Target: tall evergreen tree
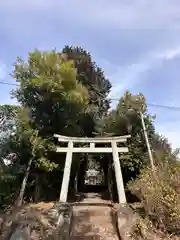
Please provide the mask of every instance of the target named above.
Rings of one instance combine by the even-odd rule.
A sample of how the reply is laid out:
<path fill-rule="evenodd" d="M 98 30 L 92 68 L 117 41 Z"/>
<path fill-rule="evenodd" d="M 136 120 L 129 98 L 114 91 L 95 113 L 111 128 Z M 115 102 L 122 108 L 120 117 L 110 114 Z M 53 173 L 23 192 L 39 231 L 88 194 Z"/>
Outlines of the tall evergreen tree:
<path fill-rule="evenodd" d="M 85 130 L 85 135 L 92 136 L 94 131 L 95 131 L 95 127 L 96 121 L 102 118 L 102 116 L 106 115 L 110 107 L 110 102 L 108 98 L 109 93 L 111 88 L 111 84 L 105 76 L 103 71 L 93 60 L 91 54 L 82 48 L 81 47 L 65 46 L 62 51 L 66 55 L 67 59 L 73 60 L 75 64 L 77 71 L 77 80 L 87 89 L 89 94 L 89 98 L 88 107 L 85 115 L 82 119 L 81 123 Z"/>

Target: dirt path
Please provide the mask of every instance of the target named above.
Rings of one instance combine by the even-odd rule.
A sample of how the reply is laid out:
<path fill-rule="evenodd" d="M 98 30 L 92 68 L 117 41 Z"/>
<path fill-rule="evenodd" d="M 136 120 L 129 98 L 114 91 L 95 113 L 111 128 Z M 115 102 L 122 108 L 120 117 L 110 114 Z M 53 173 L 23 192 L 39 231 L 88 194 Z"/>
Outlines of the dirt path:
<path fill-rule="evenodd" d="M 73 223 L 71 236 L 71 240 L 82 240 L 98 240 L 102 239 L 107 240 L 118 240 L 117 229 L 116 231 L 115 221 L 113 213 L 112 208 L 109 201 L 103 200 L 97 195 L 91 195 L 87 197 L 89 198 L 84 199 L 84 201 L 78 204 L 73 207 Z"/>

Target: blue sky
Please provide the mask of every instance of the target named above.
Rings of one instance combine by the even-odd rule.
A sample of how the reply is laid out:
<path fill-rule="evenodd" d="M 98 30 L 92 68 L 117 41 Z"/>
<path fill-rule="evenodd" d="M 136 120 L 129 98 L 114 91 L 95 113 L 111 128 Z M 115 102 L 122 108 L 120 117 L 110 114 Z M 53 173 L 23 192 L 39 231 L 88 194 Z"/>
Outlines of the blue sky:
<path fill-rule="evenodd" d="M 14 83 L 14 80 L 9 77 L 9 74 L 13 69 L 12 65 L 18 55 L 26 59 L 28 53 L 35 48 L 43 50 L 48 50 L 56 47 L 60 51 L 64 45 L 79 45 L 90 51 L 93 57 L 99 65 L 103 68 L 105 73 L 109 78 L 112 84 L 111 98 L 119 98 L 123 93 L 127 89 L 135 93 L 140 92 L 144 93 L 149 103 L 176 106 L 180 106 L 180 0 L 174 0 L 90 0 L 34 0 L 28 1 L 18 0 L 14 1 L 10 0 L 0 1 L 0 81 Z M 157 115 L 156 124 L 156 130 L 169 138 L 174 147 L 180 147 L 180 111 L 178 112 L 157 108 L 149 107 L 149 111 Z M 13 103 L 9 93 L 13 87 L 4 85 L 0 85 L 0 104 L 9 103 Z"/>

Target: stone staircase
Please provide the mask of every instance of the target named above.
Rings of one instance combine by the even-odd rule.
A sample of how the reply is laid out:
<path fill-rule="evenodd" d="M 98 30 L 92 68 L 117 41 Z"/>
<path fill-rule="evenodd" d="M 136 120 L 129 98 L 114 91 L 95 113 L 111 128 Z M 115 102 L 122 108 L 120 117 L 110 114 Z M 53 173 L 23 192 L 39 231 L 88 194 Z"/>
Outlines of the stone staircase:
<path fill-rule="evenodd" d="M 117 240 L 119 239 L 116 226 L 116 218 L 115 218 L 111 203 L 110 201 L 102 200 L 98 194 L 88 194 L 88 195 L 82 202 L 74 204 L 73 209 L 73 216 L 71 236 L 70 240 L 82 240 L 98 240 L 102 239 L 107 240 Z"/>

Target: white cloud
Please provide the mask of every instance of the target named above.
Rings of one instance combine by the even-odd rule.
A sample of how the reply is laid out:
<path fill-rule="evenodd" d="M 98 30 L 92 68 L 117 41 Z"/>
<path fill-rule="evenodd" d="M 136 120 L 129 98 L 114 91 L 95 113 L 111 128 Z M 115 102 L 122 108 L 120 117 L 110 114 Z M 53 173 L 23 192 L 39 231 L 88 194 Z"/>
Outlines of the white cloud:
<path fill-rule="evenodd" d="M 142 80 L 139 75 L 149 70 L 151 65 L 147 62 L 138 62 L 140 63 L 131 64 L 130 66 L 126 66 L 122 68 L 120 66 L 117 71 L 117 72 L 109 77 L 112 81 L 113 82 L 115 82 L 116 83 L 112 86 L 111 97 L 116 97 L 120 95 L 127 89 L 129 89 L 133 87 L 138 81 Z"/>
<path fill-rule="evenodd" d="M 121 95 L 126 89 L 130 89 L 135 86 L 135 85 L 141 81 L 143 81 L 143 79 L 142 75 L 150 70 L 154 68 L 158 68 L 163 61 L 169 61 L 175 58 L 176 57 L 180 56 L 180 47 L 178 46 L 175 48 L 171 49 L 167 49 L 161 52 L 155 52 L 145 56 L 141 59 L 135 63 L 128 66 L 124 66 L 123 68 L 119 67 L 115 73 L 108 77 L 115 83 L 112 88 L 112 90 L 110 96 L 113 97 L 117 97 Z"/>
<path fill-rule="evenodd" d="M 160 53 L 156 53 L 155 56 L 160 59 L 166 60 L 170 60 L 180 55 L 180 47 L 176 47 L 176 48 L 165 50 L 165 51 Z"/>
<path fill-rule="evenodd" d="M 175 58 L 180 56 L 180 47 L 178 46 L 171 49 L 166 49 L 162 51 L 153 52 L 147 56 L 145 56 L 135 64 L 131 64 L 130 66 L 126 66 L 122 68 L 119 67 L 115 74 L 110 76 L 110 77 L 116 84 L 113 85 L 112 90 L 110 97 L 115 98 L 119 98 L 126 89 L 130 90 L 137 84 L 142 81 L 144 81 L 143 74 L 147 72 L 152 69 L 157 68 L 165 61 L 170 61 Z M 152 109 L 152 112 L 157 114 L 157 120 L 155 123 L 156 131 L 168 138 L 169 141 L 172 145 L 172 149 L 180 148 L 180 137 L 179 139 L 180 133 L 179 127 L 180 125 L 180 121 L 174 119 L 179 119 L 180 115 L 176 112 L 172 111 L 172 112 L 166 111 L 166 109 L 156 109 Z M 170 89 L 169 94 L 165 97 L 166 101 L 163 105 L 174 106 L 180 107 L 180 102 L 177 96 L 175 101 L 174 99 L 174 95 Z M 173 97 L 173 101 L 169 103 L 168 99 Z M 164 98 L 156 100 L 160 103 Z M 113 102 L 114 107 L 118 102 Z M 159 117 L 161 118 L 161 122 L 158 121 Z M 177 89 L 179 86 L 177 83 Z M 173 96 L 169 95 L 173 94 Z"/>

